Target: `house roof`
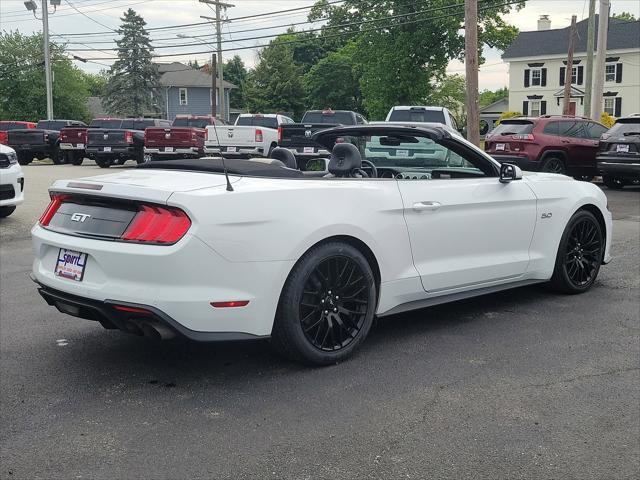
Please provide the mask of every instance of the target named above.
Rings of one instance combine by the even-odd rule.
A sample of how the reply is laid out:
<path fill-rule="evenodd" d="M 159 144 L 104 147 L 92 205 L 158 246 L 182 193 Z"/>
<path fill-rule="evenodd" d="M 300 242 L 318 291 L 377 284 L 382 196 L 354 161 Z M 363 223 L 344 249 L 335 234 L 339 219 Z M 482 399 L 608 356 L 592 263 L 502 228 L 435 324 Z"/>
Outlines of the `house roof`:
<path fill-rule="evenodd" d="M 501 113 L 508 110 L 508 97 L 504 97 L 490 104 L 480 108 L 480 113 Z"/>
<path fill-rule="evenodd" d="M 544 55 L 566 54 L 568 46 L 570 27 L 558 29 L 520 32 L 516 38 L 506 50 L 502 56 L 503 59 L 518 58 L 525 58 Z M 607 45 L 607 50 L 627 49 L 636 48 L 640 49 L 640 21 L 629 21 L 611 18 L 609 23 Z M 577 33 L 575 49 L 575 53 L 585 53 L 587 49 L 587 41 L 588 19 L 576 23 Z M 598 28 L 599 16 L 596 14 L 596 33 Z"/>
<path fill-rule="evenodd" d="M 161 74 L 160 81 L 161 85 L 167 87 L 171 86 L 176 87 L 205 87 L 210 88 L 212 82 L 211 75 L 200 69 L 195 69 L 179 62 L 173 62 L 171 63 L 162 63 L 158 64 L 158 70 Z M 225 80 L 224 85 L 225 89 L 230 89 L 237 88 L 235 85 Z"/>

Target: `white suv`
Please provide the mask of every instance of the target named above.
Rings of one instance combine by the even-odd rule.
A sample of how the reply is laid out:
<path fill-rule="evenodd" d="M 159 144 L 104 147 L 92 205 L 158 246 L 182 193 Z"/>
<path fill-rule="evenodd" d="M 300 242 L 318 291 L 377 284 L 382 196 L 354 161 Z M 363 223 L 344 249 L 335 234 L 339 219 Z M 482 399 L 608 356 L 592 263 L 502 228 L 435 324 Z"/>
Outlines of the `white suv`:
<path fill-rule="evenodd" d="M 6 217 L 12 214 L 15 210 L 17 205 L 23 202 L 24 198 L 24 176 L 21 167 L 18 162 L 17 156 L 15 150 L 7 146 L 0 144 L 0 218 Z"/>

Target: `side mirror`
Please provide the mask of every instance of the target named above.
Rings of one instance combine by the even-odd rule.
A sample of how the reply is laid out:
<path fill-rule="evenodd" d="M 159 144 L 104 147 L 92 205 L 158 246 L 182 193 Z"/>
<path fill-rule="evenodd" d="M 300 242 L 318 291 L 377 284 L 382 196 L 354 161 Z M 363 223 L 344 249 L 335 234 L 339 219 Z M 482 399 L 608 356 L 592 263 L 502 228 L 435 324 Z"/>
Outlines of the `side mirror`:
<path fill-rule="evenodd" d="M 523 178 L 522 170 L 516 165 L 508 163 L 502 163 L 500 169 L 500 175 L 499 179 L 500 183 L 508 183 L 514 180 L 519 180 Z"/>

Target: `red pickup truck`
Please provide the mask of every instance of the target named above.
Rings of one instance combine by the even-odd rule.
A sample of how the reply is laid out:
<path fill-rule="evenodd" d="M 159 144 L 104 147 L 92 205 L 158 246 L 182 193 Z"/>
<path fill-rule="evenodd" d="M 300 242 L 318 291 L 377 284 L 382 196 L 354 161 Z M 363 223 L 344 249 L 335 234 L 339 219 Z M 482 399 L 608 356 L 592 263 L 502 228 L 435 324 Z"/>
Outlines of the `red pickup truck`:
<path fill-rule="evenodd" d="M 221 120 L 213 116 L 179 115 L 174 120 L 171 127 L 150 127 L 145 130 L 144 151 L 146 161 L 153 161 L 161 159 L 182 158 L 198 158 L 204 155 L 205 129 L 207 125 L 220 125 L 224 124 Z"/>
<path fill-rule="evenodd" d="M 81 165 L 84 159 L 87 140 L 87 132 L 89 128 L 119 128 L 122 121 L 120 118 L 110 118 L 97 118 L 93 119 L 88 127 L 65 127 L 60 130 L 59 142 L 59 147 L 64 156 L 64 163 L 70 163 L 74 165 Z"/>
<path fill-rule="evenodd" d="M 36 129 L 36 122 L 16 121 L 0 121 L 0 144 L 8 145 L 8 131 L 16 129 Z"/>

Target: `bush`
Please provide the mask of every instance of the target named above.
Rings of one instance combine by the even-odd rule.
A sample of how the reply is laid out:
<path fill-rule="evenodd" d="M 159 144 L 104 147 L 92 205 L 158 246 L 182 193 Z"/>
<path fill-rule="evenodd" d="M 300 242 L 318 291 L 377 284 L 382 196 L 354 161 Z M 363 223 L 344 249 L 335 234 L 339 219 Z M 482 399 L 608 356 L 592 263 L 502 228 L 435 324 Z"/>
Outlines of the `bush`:
<path fill-rule="evenodd" d="M 506 111 L 501 114 L 498 119 L 496 123 L 496 126 L 500 124 L 502 120 L 515 117 L 522 116 L 522 112 L 510 111 Z"/>
<path fill-rule="evenodd" d="M 600 119 L 601 123 L 608 128 L 610 128 L 613 126 L 615 122 L 615 118 L 606 112 L 602 112 Z"/>

